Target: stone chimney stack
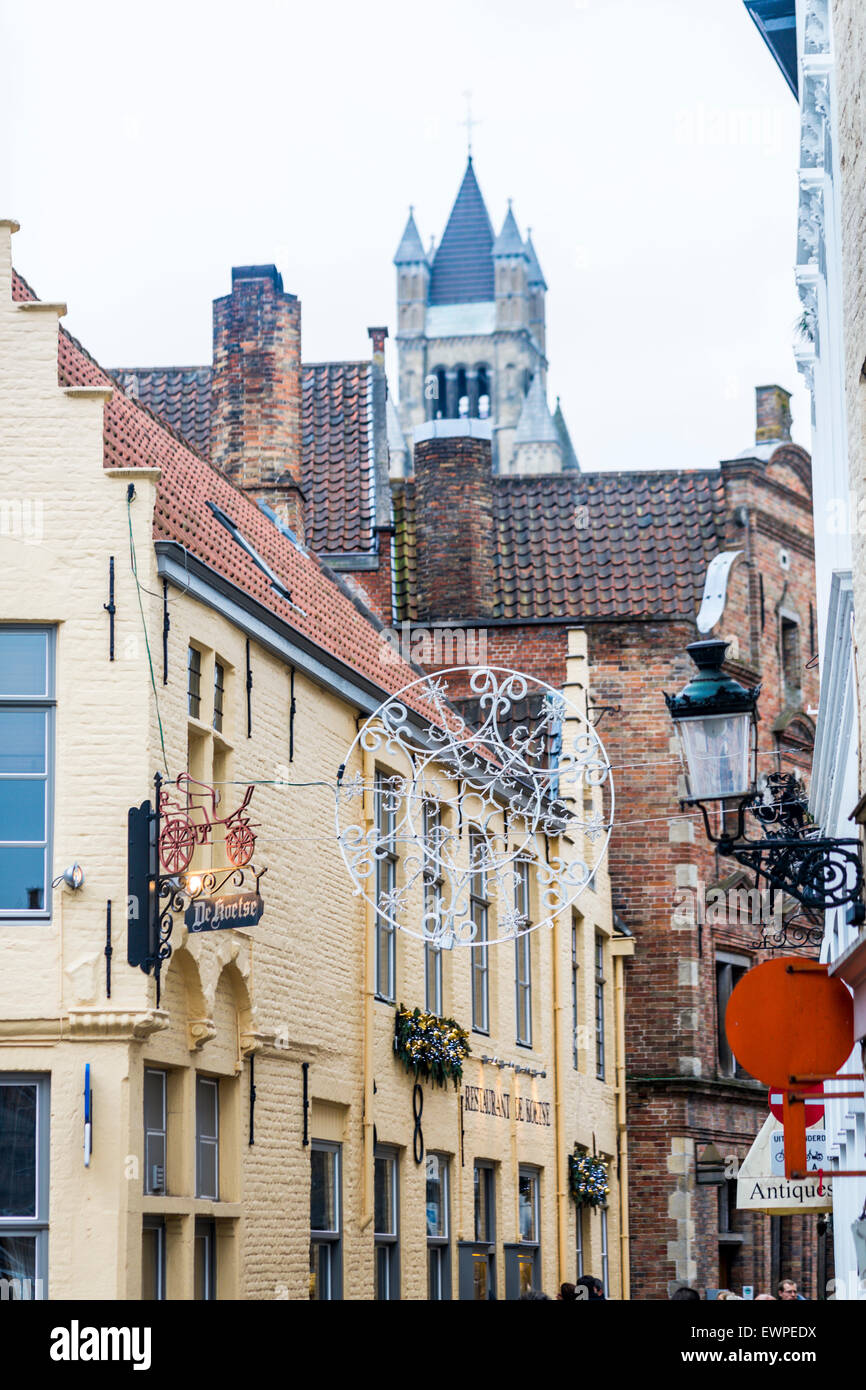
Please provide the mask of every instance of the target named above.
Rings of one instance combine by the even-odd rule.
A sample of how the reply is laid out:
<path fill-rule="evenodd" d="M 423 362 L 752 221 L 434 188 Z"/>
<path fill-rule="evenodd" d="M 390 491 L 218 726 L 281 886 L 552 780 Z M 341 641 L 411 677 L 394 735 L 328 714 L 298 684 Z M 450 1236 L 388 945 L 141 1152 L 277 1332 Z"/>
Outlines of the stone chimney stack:
<path fill-rule="evenodd" d="M 211 438 L 211 461 L 244 490 L 266 501 L 302 541 L 305 535 L 302 478 L 301 304 L 296 296 L 284 292 L 281 276 L 274 265 L 233 267 L 231 295 L 214 300 Z"/>
<path fill-rule="evenodd" d="M 424 622 L 491 618 L 495 612 L 496 588 L 490 422 L 474 419 L 437 420 L 416 428 L 414 456 L 416 511 L 416 545 L 418 588 L 418 620 Z"/>
<path fill-rule="evenodd" d="M 791 427 L 790 392 L 777 385 L 756 386 L 756 444 L 791 441 Z"/>

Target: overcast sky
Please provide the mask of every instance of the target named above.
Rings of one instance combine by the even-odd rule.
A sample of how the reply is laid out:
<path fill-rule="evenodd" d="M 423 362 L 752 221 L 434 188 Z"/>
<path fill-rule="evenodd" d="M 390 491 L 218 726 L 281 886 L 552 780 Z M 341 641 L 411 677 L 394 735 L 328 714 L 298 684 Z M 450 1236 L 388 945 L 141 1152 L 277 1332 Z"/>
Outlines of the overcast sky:
<path fill-rule="evenodd" d="M 367 356 L 367 325 L 395 322 L 393 255 L 411 202 L 423 238 L 440 237 L 465 166 L 464 91 L 473 92 L 475 167 L 497 232 L 510 195 L 522 231 L 530 226 L 547 282 L 551 407 L 559 394 L 584 469 L 706 466 L 740 451 L 754 439 L 753 387 L 773 381 L 794 389 L 794 437 L 809 444 L 808 404 L 792 359 L 798 107 L 739 0 L 439 0 L 434 6 L 410 0 L 333 0 L 318 5 L 287 0 L 151 0 L 145 7 L 111 0 L 1 0 L 6 54 L 1 214 L 19 219 L 15 263 L 42 297 L 66 300 L 69 327 L 105 366 L 206 363 L 211 359 L 211 299 L 228 291 L 231 264 L 274 261 L 302 303 L 305 361 Z"/>

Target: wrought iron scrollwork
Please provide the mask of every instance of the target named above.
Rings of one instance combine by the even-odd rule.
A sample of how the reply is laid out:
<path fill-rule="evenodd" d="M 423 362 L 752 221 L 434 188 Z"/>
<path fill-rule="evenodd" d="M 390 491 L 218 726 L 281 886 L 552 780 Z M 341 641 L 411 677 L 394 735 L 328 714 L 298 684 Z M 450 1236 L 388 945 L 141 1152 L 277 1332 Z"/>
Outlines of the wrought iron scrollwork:
<path fill-rule="evenodd" d="M 718 835 L 713 833 L 705 804 L 698 802 L 708 837 L 721 853 L 753 871 L 758 889 L 763 882 L 773 890 L 786 893 L 807 909 L 823 911 L 854 905 L 856 919 L 862 921 L 866 916 L 862 900 L 864 881 L 861 844 L 857 838 L 826 838 L 810 817 L 804 785 L 795 774 L 771 773 L 764 780 L 760 791 L 741 800 L 736 809 L 736 830 L 726 818 Z M 764 833 L 761 839 L 750 838 L 746 831 L 746 815 L 758 821 Z"/>

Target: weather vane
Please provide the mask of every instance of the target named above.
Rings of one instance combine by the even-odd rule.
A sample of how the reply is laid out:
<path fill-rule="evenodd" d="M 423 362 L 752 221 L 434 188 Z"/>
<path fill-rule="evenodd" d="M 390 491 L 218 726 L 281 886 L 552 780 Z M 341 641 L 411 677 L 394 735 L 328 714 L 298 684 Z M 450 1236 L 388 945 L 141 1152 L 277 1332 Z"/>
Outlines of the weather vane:
<path fill-rule="evenodd" d="M 460 123 L 466 127 L 467 135 L 467 154 L 470 159 L 472 156 L 472 128 L 482 122 L 473 119 L 472 114 L 472 92 L 468 90 L 463 93 L 466 103 L 466 118 Z"/>

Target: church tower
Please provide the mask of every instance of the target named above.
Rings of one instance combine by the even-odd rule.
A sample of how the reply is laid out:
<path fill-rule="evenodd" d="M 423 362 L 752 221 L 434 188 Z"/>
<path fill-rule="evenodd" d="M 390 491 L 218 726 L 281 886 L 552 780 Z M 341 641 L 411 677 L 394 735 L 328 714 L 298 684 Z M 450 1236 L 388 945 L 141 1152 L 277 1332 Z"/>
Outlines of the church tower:
<path fill-rule="evenodd" d="M 501 474 L 560 471 L 578 465 L 560 410 L 555 423 L 548 408 L 545 309 L 546 283 L 530 236 L 523 240 L 510 202 L 499 236 L 495 235 L 470 157 L 439 247 L 424 251 L 412 208 L 394 260 L 397 276 L 397 335 L 400 426 L 411 454 L 415 429 L 433 420 L 479 419 L 490 422 L 494 470 Z"/>

